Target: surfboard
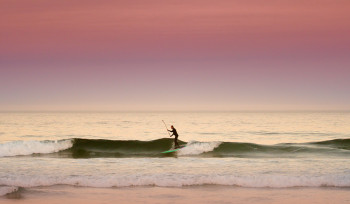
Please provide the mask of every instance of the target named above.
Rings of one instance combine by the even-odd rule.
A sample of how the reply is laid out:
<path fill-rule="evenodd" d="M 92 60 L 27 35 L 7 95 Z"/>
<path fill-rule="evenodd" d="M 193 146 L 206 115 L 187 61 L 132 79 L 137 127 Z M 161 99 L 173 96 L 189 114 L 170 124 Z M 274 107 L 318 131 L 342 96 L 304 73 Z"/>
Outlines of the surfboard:
<path fill-rule="evenodd" d="M 186 146 L 184 145 L 182 146 L 180 146 L 180 147 L 176 149 L 171 149 L 160 153 L 169 153 L 177 151 L 183 148 L 184 147 Z"/>

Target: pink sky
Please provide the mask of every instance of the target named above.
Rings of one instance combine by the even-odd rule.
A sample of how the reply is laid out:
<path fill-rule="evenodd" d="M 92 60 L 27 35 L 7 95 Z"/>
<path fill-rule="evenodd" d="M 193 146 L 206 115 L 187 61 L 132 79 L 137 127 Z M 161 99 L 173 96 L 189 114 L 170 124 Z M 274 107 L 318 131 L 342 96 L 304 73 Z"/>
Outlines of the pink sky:
<path fill-rule="evenodd" d="M 63 0 L 57 1 L 35 0 L 30 1 L 8 0 L 0 0 L 0 92 L 1 96 L 0 109 L 22 109 L 34 107 L 101 107 L 119 110 L 173 110 L 184 109 L 233 110 L 276 107 L 342 109 L 350 109 L 350 11 L 350 2 L 346 0 L 289 1 L 285 0 L 248 0 L 244 1 L 224 0 L 166 0 L 133 0 L 116 1 L 108 0 Z"/>

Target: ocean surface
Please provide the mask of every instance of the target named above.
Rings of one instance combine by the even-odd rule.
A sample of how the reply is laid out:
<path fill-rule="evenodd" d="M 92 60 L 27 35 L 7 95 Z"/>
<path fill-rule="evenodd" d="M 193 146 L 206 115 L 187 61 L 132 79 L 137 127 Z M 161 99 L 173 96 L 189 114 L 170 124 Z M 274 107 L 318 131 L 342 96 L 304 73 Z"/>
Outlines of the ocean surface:
<path fill-rule="evenodd" d="M 291 188 L 295 187 L 316 188 L 332 187 L 341 189 L 350 188 L 350 112 L 141 112 L 94 112 L 67 112 L 63 113 L 51 112 L 2 112 L 0 116 L 0 197 L 13 192 L 32 188 L 62 185 L 98 188 L 122 188 L 138 186 L 173 187 L 179 188 L 212 185 L 257 188 Z M 186 144 L 186 147 L 174 153 L 162 154 L 162 152 L 173 148 L 173 139 L 169 137 L 162 120 L 166 122 L 167 126 L 174 125 L 179 134 L 180 144 Z"/>

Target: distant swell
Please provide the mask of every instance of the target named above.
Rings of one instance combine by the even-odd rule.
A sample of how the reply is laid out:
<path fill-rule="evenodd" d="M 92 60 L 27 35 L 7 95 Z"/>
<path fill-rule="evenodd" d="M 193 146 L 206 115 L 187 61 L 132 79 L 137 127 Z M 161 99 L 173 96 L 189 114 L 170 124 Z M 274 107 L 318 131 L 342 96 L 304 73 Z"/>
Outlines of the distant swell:
<path fill-rule="evenodd" d="M 173 147 L 173 139 L 165 138 L 150 141 L 128 140 L 109 140 L 83 139 L 77 138 L 75 139 L 53 141 L 17 141 L 0 144 L 0 157 L 17 156 L 26 155 L 43 156 L 48 155 L 52 157 L 85 158 L 112 157 L 116 158 L 125 157 L 157 157 L 180 156 L 222 157 L 287 157 L 311 154 L 318 154 L 330 156 L 334 155 L 339 156 L 350 156 L 350 139 L 340 139 L 306 143 L 292 143 L 269 145 L 264 145 L 252 143 L 228 142 L 205 142 L 193 141 L 187 142 L 179 141 L 180 144 L 186 144 L 186 147 L 174 153 L 165 154 L 160 153 Z"/>

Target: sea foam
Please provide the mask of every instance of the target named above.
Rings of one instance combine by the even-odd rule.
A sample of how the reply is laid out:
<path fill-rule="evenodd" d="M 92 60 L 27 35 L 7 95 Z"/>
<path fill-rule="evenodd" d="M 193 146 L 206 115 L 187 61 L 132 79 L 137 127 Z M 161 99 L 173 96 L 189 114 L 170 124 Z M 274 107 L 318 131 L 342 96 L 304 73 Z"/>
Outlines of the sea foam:
<path fill-rule="evenodd" d="M 14 186 L 0 186 L 0 196 L 2 196 L 18 191 L 19 188 Z"/>
<path fill-rule="evenodd" d="M 198 174 L 194 175 L 188 174 L 170 174 L 164 173 L 162 174 L 142 174 L 120 175 L 90 176 L 73 176 L 75 177 L 65 176 L 23 176 L 0 178 L 0 184 L 8 186 L 31 187 L 62 185 L 68 185 L 86 187 L 95 187 L 99 188 L 118 187 L 143 186 L 177 187 L 188 186 L 213 185 L 220 185 L 246 187 L 259 188 L 279 188 L 302 187 L 350 187 L 350 175 L 334 175 L 314 176 L 306 175 L 302 176 L 278 175 L 265 175 L 243 176 L 231 175 L 209 174 Z M 4 188 L 2 191 L 7 194 L 14 191 L 13 188 Z"/>
<path fill-rule="evenodd" d="M 196 155 L 212 151 L 216 148 L 222 143 L 220 142 L 205 142 L 189 141 L 191 142 L 187 143 L 186 147 L 185 147 L 178 151 L 178 155 Z"/>
<path fill-rule="evenodd" d="M 74 145 L 73 144 L 72 140 L 55 140 L 51 141 L 14 141 L 0 144 L 0 157 L 14 156 L 21 155 L 29 155 L 37 153 L 51 153 L 56 152 L 70 148 Z"/>

